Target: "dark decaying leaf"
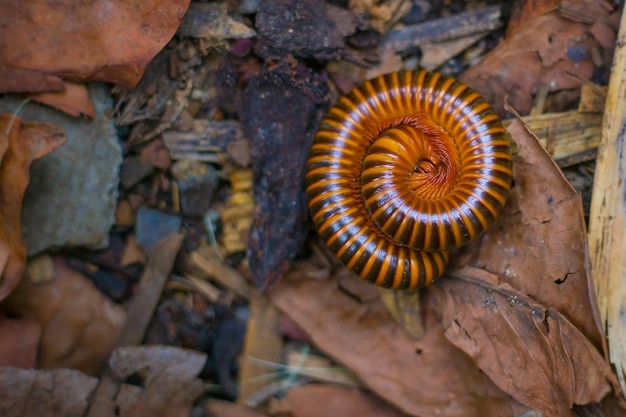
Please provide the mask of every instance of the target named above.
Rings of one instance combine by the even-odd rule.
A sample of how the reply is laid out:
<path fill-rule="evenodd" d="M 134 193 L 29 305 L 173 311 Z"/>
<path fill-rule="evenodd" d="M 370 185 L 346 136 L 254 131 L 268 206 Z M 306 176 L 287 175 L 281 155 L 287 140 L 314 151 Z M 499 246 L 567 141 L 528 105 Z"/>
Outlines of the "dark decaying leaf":
<path fill-rule="evenodd" d="M 290 0 L 267 0 L 259 3 L 259 10 L 256 16 L 256 28 L 258 32 L 257 42 L 254 49 L 256 53 L 262 57 L 277 57 L 289 54 L 299 57 L 313 57 L 318 59 L 345 58 L 355 58 L 346 51 L 345 38 L 355 33 L 359 22 L 357 16 L 339 7 L 329 4 L 322 0 L 303 0 L 295 2 Z"/>
<path fill-rule="evenodd" d="M 248 245 L 248 253 L 250 268 L 256 284 L 261 289 L 267 289 L 278 281 L 301 246 L 306 233 L 307 215 L 304 192 L 304 168 L 312 137 L 324 112 L 328 94 L 324 80 L 310 69 L 294 60 L 285 60 L 272 67 L 265 67 L 260 75 L 250 79 L 243 93 L 240 115 L 246 135 L 250 139 L 253 158 L 255 212 Z"/>
<path fill-rule="evenodd" d="M 20 117 L 1 114 L 0 119 L 0 221 L 0 287 L 0 300 L 6 297 L 18 283 L 22 276 L 26 267 L 26 247 L 22 236 L 21 223 L 21 212 L 24 195 L 30 180 L 30 173 L 29 169 L 33 161 L 51 152 L 65 143 L 66 139 L 62 129 L 52 124 L 24 122 Z"/>

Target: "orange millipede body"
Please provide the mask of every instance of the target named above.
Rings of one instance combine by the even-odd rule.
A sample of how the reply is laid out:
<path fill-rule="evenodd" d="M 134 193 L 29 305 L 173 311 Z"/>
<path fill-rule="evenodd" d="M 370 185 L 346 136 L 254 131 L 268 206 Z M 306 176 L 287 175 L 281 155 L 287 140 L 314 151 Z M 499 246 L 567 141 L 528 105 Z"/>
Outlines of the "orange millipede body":
<path fill-rule="evenodd" d="M 498 117 L 480 95 L 462 83 L 436 73 L 417 71 L 390 73 L 366 82 L 340 99 L 323 120 L 311 148 L 306 177 L 309 205 L 316 228 L 327 245 L 343 263 L 364 279 L 381 286 L 395 288 L 419 288 L 429 284 L 442 274 L 449 257 L 449 251 L 465 244 L 483 233 L 495 220 L 505 203 L 512 180 L 512 161 L 509 138 Z"/>

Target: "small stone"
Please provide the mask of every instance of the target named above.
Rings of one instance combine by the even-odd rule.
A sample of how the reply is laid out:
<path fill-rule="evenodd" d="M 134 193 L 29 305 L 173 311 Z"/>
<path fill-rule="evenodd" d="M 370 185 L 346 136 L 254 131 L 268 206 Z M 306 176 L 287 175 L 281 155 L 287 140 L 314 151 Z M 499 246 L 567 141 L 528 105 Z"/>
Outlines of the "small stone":
<path fill-rule="evenodd" d="M 257 12 L 259 8 L 259 0 L 240 0 L 239 3 L 237 10 L 240 14 L 253 14 Z"/>
<path fill-rule="evenodd" d="M 209 208 L 213 198 L 214 193 L 217 188 L 219 180 L 217 174 L 217 170 L 212 166 L 206 164 L 206 172 L 200 175 L 192 174 L 178 180 L 180 196 L 181 211 L 186 216 L 197 218 L 202 217 Z"/>
<path fill-rule="evenodd" d="M 162 239 L 174 233 L 177 233 L 180 229 L 182 221 L 180 217 L 176 215 L 168 214 L 144 206 L 140 208 L 137 215 L 136 236 L 138 244 L 148 255 L 155 245 Z"/>
<path fill-rule="evenodd" d="M 125 159 L 121 168 L 120 175 L 120 181 L 122 186 L 127 189 L 132 187 L 152 173 L 153 169 L 153 166 L 146 162 L 142 161 L 140 156 L 130 156 Z"/>
<path fill-rule="evenodd" d="M 413 5 L 411 9 L 407 15 L 403 18 L 402 22 L 407 25 L 417 24 L 424 21 L 430 12 L 432 7 L 428 1 L 424 0 L 413 0 Z"/>
<path fill-rule="evenodd" d="M 140 157 L 142 162 L 147 163 L 156 168 L 163 170 L 168 169 L 171 165 L 171 160 L 170 153 L 167 147 L 161 139 L 155 139 L 140 150 Z"/>
<path fill-rule="evenodd" d="M 29 256 L 54 248 L 84 246 L 95 249 L 105 247 L 108 243 L 108 233 L 115 220 L 115 211 L 122 153 L 116 129 L 112 119 L 113 102 L 106 84 L 94 83 L 87 87 L 96 113 L 93 119 L 75 118 L 37 103 L 28 103 L 18 113 L 26 121 L 51 123 L 63 128 L 68 139 L 65 145 L 33 163 L 30 171 L 31 176 L 22 207 L 22 231 Z M 0 102 L 0 112 L 12 114 L 18 107 L 22 98 L 15 96 L 4 96 Z"/>
<path fill-rule="evenodd" d="M 228 143 L 227 147 L 227 151 L 229 155 L 235 162 L 241 166 L 245 167 L 249 166 L 251 162 L 251 158 L 250 145 L 248 140 L 244 139 L 241 139 Z"/>

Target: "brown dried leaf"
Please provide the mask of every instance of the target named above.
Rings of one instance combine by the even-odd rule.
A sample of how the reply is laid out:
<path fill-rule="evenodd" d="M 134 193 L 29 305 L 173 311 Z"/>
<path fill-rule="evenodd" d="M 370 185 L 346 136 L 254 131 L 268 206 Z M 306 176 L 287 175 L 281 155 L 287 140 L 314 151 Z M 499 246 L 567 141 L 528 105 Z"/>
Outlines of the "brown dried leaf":
<path fill-rule="evenodd" d="M 17 68 L 10 68 L 0 64 L 0 91 L 7 93 L 36 92 L 63 92 L 65 88 L 64 82 L 60 77 L 43 73 L 37 70 L 33 70 Z"/>
<path fill-rule="evenodd" d="M 203 391 L 204 387 L 202 381 L 196 377 L 204 367 L 207 356 L 198 352 L 167 346 L 120 347 L 114 351 L 109 363 L 112 373 L 119 381 L 123 381 L 131 375 L 138 374 L 142 376 L 143 380 L 142 388 L 123 383 L 115 400 L 118 408 L 120 417 L 144 417 L 154 416 L 185 417 L 189 416 L 192 404 Z"/>
<path fill-rule="evenodd" d="M 511 16 L 507 25 L 507 37 L 513 34 L 529 20 L 537 16 L 555 9 L 558 7 L 562 0 L 526 0 L 522 1 L 514 2 L 512 7 Z"/>
<path fill-rule="evenodd" d="M 562 315 L 554 309 L 540 305 L 507 284 L 496 287 L 483 279 L 484 271 L 466 268 L 453 273 L 461 279 L 449 277 L 432 289 L 433 295 L 442 297 L 442 324 L 446 328 L 445 335 L 451 342 L 473 358 L 478 366 L 483 371 L 502 389 L 521 402 L 551 417 L 569 417 L 574 404 L 580 405 L 600 402 L 611 390 L 609 382 L 617 383 L 610 367 L 595 347 Z"/>
<path fill-rule="evenodd" d="M 206 408 L 210 416 L 219 417 L 266 417 L 266 415 L 252 410 L 244 405 L 234 403 L 215 399 L 211 399 L 207 404 Z"/>
<path fill-rule="evenodd" d="M 108 358 L 116 343 L 121 328 L 125 321 L 126 316 L 123 308 L 102 295 L 88 279 L 78 272 L 66 266 L 63 260 L 58 258 L 54 260 L 55 270 L 55 277 L 50 277 L 50 281 L 43 284 L 35 284 L 25 279 L 3 303 L 3 308 L 13 316 L 37 320 L 43 327 L 43 335 L 40 349 L 39 366 L 47 369 L 65 367 L 77 369 L 92 375 L 98 374 Z"/>
<path fill-rule="evenodd" d="M 0 300 L 4 299 L 21 279 L 26 266 L 26 248 L 21 233 L 21 210 L 24 194 L 30 178 L 29 169 L 32 161 L 45 155 L 62 145 L 66 139 L 61 128 L 50 124 L 23 122 L 21 118 L 10 115 L 0 115 L 0 268 Z"/>
<path fill-rule="evenodd" d="M 293 417 L 316 417 L 339 416 L 365 416 L 388 417 L 401 417 L 406 415 L 391 407 L 372 395 L 367 395 L 356 389 L 330 384 L 313 384 L 293 388 L 289 390 L 284 400 L 289 407 Z"/>
<path fill-rule="evenodd" d="M 54 416 L 62 417 L 81 416 L 87 410 L 89 397 L 97 385 L 97 379 L 83 374 L 74 370 L 62 369 L 49 371 L 28 370 L 8 367 L 0 369 L 0 414 L 4 417 Z"/>
<path fill-rule="evenodd" d="M 518 153 L 514 157 L 514 175 L 515 183 L 499 221 L 478 241 L 468 248 L 465 256 L 456 256 L 457 265 L 471 265 L 487 270 L 498 276 L 499 280 L 510 285 L 544 306 L 556 309 L 570 321 L 599 349 L 602 345 L 601 327 L 589 268 L 585 225 L 580 195 L 567 181 L 557 166 L 534 136 L 518 121 L 514 121 L 508 128 L 518 145 Z"/>
<path fill-rule="evenodd" d="M 17 320 L 0 317 L 0 367 L 4 367 L 9 366 L 23 368 L 35 368 L 40 340 L 42 331 L 41 326 L 36 320 L 23 319 Z"/>
<path fill-rule="evenodd" d="M 588 23 L 601 22 L 607 23 L 616 30 L 619 27 L 620 13 L 613 13 L 617 9 L 613 4 L 618 4 L 609 0 L 562 0 L 559 8 L 562 14 L 566 17 L 576 21 Z"/>
<path fill-rule="evenodd" d="M 0 77 L 0 92 L 12 91 L 35 92 L 58 91 L 59 78 L 45 78 L 53 76 L 77 81 L 100 80 L 131 87 L 138 82 L 150 61 L 172 37 L 189 4 L 189 0 L 152 0 L 133 3 L 117 0 L 99 3 L 87 2 L 52 2 L 42 1 L 14 2 L 6 1 L 0 2 L 0 54 L 3 58 L 0 73 L 8 72 L 10 76 L 18 76 L 23 85 L 17 85 L 14 78 Z"/>
<path fill-rule="evenodd" d="M 298 279 L 291 275 L 268 293 L 272 301 L 310 335 L 314 344 L 348 367 L 372 390 L 407 414 L 415 416 L 433 415 L 446 416 L 496 416 L 508 417 L 514 415 L 512 407 L 517 403 L 495 386 L 478 368 L 470 358 L 450 343 L 445 337 L 441 325 L 433 314 L 433 306 L 427 306 L 424 339 L 419 341 L 411 339 L 398 324 L 392 320 L 383 303 L 379 299 L 363 303 L 341 289 L 337 280 Z M 352 276 L 354 286 L 371 286 Z"/>
<path fill-rule="evenodd" d="M 473 66 L 460 76 L 460 80 L 478 90 L 499 114 L 504 115 L 504 98 L 519 112 L 525 113 L 530 110 L 534 93 L 543 85 L 550 91 L 557 91 L 567 88 L 579 87 L 584 79 L 590 79 L 594 71 L 592 56 L 592 50 L 599 47 L 598 41 L 589 35 L 590 24 L 575 22 L 563 17 L 557 10 L 532 18 L 521 28 L 492 51 L 478 64 Z M 566 74 L 565 69 L 577 75 L 577 77 Z"/>
<path fill-rule="evenodd" d="M 610 50 L 614 47 L 616 39 L 616 34 L 612 28 L 607 24 L 603 22 L 599 21 L 593 24 L 590 29 L 590 32 L 594 37 L 600 44 L 603 48 Z"/>

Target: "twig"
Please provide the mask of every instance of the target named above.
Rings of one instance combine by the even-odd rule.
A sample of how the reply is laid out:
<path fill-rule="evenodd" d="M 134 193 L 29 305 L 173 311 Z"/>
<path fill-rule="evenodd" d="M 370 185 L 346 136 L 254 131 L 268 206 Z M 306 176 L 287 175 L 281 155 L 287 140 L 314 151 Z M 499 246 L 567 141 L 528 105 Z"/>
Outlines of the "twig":
<path fill-rule="evenodd" d="M 626 242 L 626 183 L 624 179 L 626 171 L 626 102 L 623 98 L 626 94 L 626 13 L 623 12 L 617 41 L 605 108 L 602 137 L 598 152 L 590 211 L 589 238 L 589 249 L 592 274 L 597 293 L 599 310 L 608 341 L 608 352 L 610 361 L 615 365 L 622 391 L 626 390 L 626 318 L 623 313 L 626 308 L 626 264 L 623 253 Z"/>

